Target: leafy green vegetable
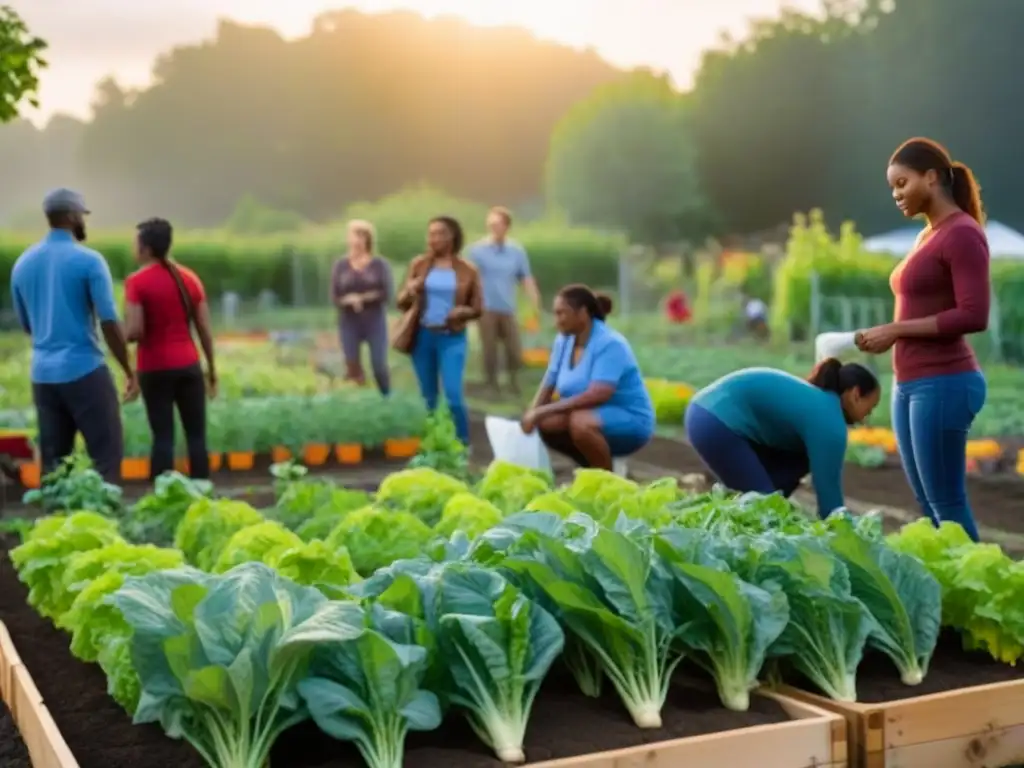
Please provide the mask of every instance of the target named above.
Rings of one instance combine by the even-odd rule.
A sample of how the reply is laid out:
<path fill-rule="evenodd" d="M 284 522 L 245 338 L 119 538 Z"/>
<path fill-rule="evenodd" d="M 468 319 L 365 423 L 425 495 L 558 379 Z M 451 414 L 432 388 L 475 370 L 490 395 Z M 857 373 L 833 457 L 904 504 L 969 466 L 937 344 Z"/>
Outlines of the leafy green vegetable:
<path fill-rule="evenodd" d="M 283 550 L 276 550 L 264 561 L 284 577 L 292 580 L 301 585 L 319 587 L 324 586 L 343 587 L 358 581 L 359 577 L 346 548 L 342 546 L 332 548 L 322 541 L 314 541 Z"/>
<path fill-rule="evenodd" d="M 612 683 L 639 728 L 657 728 L 673 670 L 683 657 L 672 649 L 679 630 L 672 614 L 671 582 L 647 542 L 617 530 L 595 527 L 592 519 L 577 514 L 569 520 L 587 532 L 567 543 L 545 534 L 530 534 L 540 542 L 541 559 L 508 557 L 502 565 L 534 590 L 543 593 L 556 608 L 556 615 L 563 627 L 583 643 L 599 662 L 602 672 Z"/>
<path fill-rule="evenodd" d="M 140 681 L 141 695 L 133 720 L 137 723 L 160 722 L 169 737 L 189 740 L 211 768 L 264 768 L 274 741 L 283 731 L 309 716 L 296 690 L 315 649 L 351 638 L 355 632 L 347 620 L 348 605 L 329 601 L 315 589 L 294 584 L 261 563 L 246 563 L 222 575 L 210 575 L 189 568 L 154 572 L 141 577 L 129 577 L 112 599 L 133 631 L 130 654 Z"/>
<path fill-rule="evenodd" d="M 29 588 L 28 603 L 43 616 L 55 620 L 69 607 L 65 594 L 64 572 L 67 564 L 74 555 L 103 547 L 120 540 L 115 522 L 95 512 L 77 512 L 70 515 L 55 515 L 39 520 L 21 545 L 11 551 L 9 556 L 22 582 Z"/>
<path fill-rule="evenodd" d="M 500 509 L 504 515 L 520 512 L 531 502 L 538 497 L 551 492 L 553 479 L 549 473 L 533 469 L 521 467 L 506 461 L 494 460 L 488 467 L 476 489 L 477 494 Z"/>
<path fill-rule="evenodd" d="M 121 522 L 121 533 L 129 540 L 136 543 L 151 543 L 160 546 L 170 546 L 173 542 L 176 529 L 193 503 L 211 495 L 213 486 L 209 481 L 191 479 L 177 472 L 170 472 L 160 475 L 155 481 L 154 492 L 143 497 L 132 506 Z"/>
<path fill-rule="evenodd" d="M 389 508 L 409 513 L 417 517 L 428 526 L 434 526 L 439 522 L 445 504 L 457 493 L 466 493 L 471 490 L 465 483 L 435 470 L 423 467 L 403 470 L 389 475 L 381 482 L 377 495 L 377 502 Z"/>
<path fill-rule="evenodd" d="M 850 520 L 838 518 L 832 522 L 831 549 L 846 565 L 850 575 L 852 594 L 863 602 L 876 622 L 868 642 L 888 654 L 900 671 L 903 682 L 909 686 L 920 683 L 927 671 L 928 663 L 937 643 L 941 617 L 941 589 L 937 581 L 916 558 L 896 552 L 881 542 L 861 537 Z"/>
<path fill-rule="evenodd" d="M 109 516 L 116 516 L 120 513 L 122 504 L 122 490 L 116 485 L 104 481 L 101 475 L 94 470 L 88 458 L 79 454 L 68 457 L 52 472 L 43 477 L 40 488 L 26 492 L 22 499 L 26 505 L 39 507 L 47 513 L 60 512 L 90 511 Z"/>
<path fill-rule="evenodd" d="M 182 551 L 188 563 L 204 570 L 211 570 L 215 565 L 224 547 L 235 533 L 247 527 L 263 522 L 264 518 L 252 506 L 240 501 L 203 499 L 191 504 L 175 533 L 175 547 Z"/>
<path fill-rule="evenodd" d="M 336 549 L 343 546 L 348 550 L 357 572 L 363 576 L 369 576 L 379 568 L 386 566 L 397 560 L 415 557 L 421 553 L 433 536 L 432 530 L 421 520 L 408 512 L 390 510 L 370 506 L 347 514 L 328 537 L 326 543 L 329 548 Z"/>
<path fill-rule="evenodd" d="M 303 546 L 301 538 L 277 522 L 271 521 L 263 521 L 238 530 L 224 545 L 212 570 L 216 573 L 224 573 L 243 563 L 250 562 L 260 562 L 269 563 L 279 552 Z"/>
<path fill-rule="evenodd" d="M 332 737 L 355 743 L 369 768 L 402 768 L 405 736 L 409 730 L 426 731 L 436 729 L 443 719 L 436 695 L 420 687 L 429 662 L 427 648 L 404 641 L 411 632 L 411 619 L 374 605 L 368 612 L 355 603 L 335 603 L 335 615 L 345 635 L 318 649 L 314 654 L 309 677 L 298 684 L 298 691 L 320 729 Z"/>
<path fill-rule="evenodd" d="M 692 657 L 711 673 L 716 682 L 721 700 L 727 708 L 743 712 L 749 708 L 749 692 L 755 688 L 769 647 L 777 640 L 789 621 L 789 607 L 785 594 L 775 589 L 769 591 L 745 582 L 722 563 L 717 567 L 696 562 L 684 554 L 689 547 L 678 549 L 673 546 L 673 532 L 669 531 L 654 541 L 656 549 L 674 580 L 674 599 L 676 615 L 686 622 L 679 638 L 684 646 L 696 652 Z"/>
<path fill-rule="evenodd" d="M 451 497 L 445 505 L 440 521 L 435 528 L 436 533 L 448 538 L 458 531 L 462 531 L 471 539 L 498 524 L 503 516 L 502 511 L 492 504 L 469 493 L 460 493 Z"/>

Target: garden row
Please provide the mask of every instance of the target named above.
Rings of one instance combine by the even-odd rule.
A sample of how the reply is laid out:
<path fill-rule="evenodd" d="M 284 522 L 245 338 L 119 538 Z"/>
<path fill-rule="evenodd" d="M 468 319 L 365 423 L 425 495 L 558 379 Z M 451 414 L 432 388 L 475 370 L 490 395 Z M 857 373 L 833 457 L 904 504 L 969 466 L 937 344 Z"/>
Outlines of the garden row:
<path fill-rule="evenodd" d="M 207 416 L 207 442 L 210 452 L 211 471 L 250 471 L 259 456 L 269 456 L 274 463 L 296 458 L 308 465 L 319 466 L 334 460 L 343 465 L 357 464 L 363 461 L 365 449 L 382 449 L 388 458 L 408 458 L 415 454 L 424 430 L 426 414 L 421 398 L 411 394 L 397 393 L 385 399 L 369 389 L 343 388 L 326 394 L 310 396 L 285 396 L 209 401 Z M 125 407 L 122 412 L 125 456 L 121 472 L 124 480 L 136 480 L 149 478 L 152 436 L 143 405 L 136 403 Z M 39 487 L 40 469 L 38 461 L 21 464 L 21 482 L 27 488 Z M 176 429 L 178 470 L 188 472 L 183 430 Z"/>
<path fill-rule="evenodd" d="M 1024 682 L 1014 666 L 1024 652 L 1024 628 L 1014 619 L 1024 585 L 1024 568 L 993 545 L 975 545 L 955 526 L 918 522 L 885 539 L 875 517 L 813 520 L 777 496 L 684 495 L 670 477 L 644 486 L 599 471 L 579 470 L 571 484 L 557 489 L 545 474 L 495 462 L 474 485 L 423 467 L 387 475 L 374 495 L 309 480 L 298 468 L 280 472 L 276 506 L 261 512 L 243 503 L 210 498 L 211 487 L 171 475 L 129 510 L 108 503 L 93 511 L 56 513 L 35 523 L 10 555 L 33 609 L 70 635 L 71 654 L 102 669 L 111 695 L 139 724 L 152 722 L 196 748 L 191 756 L 156 732 L 137 733 L 146 750 L 135 768 L 205 763 L 216 768 L 342 766 L 452 768 L 541 761 L 587 768 L 629 763 L 706 766 L 964 768 L 975 765 L 1001 766 L 1024 759 Z M 97 738 L 127 744 L 124 722 L 105 738 L 98 724 L 80 747 L 102 765 Z M 82 731 L 57 713 L 61 733 Z M 703 730 L 716 737 L 671 739 Z M 847 754 L 846 723 L 854 750 Z"/>

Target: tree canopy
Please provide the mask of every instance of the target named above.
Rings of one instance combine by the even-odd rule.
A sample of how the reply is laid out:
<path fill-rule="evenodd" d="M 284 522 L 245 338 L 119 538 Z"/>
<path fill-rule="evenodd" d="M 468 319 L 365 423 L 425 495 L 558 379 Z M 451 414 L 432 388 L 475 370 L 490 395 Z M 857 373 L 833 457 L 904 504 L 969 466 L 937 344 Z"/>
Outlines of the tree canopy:
<path fill-rule="evenodd" d="M 595 90 L 592 95 L 573 106 L 557 126 L 552 137 L 547 169 L 547 200 L 576 223 L 597 226 L 612 226 L 641 241 L 667 241 L 695 235 L 708 224 L 708 209 L 697 174 L 697 155 L 685 100 L 666 80 L 647 73 L 641 73 Z"/>
<path fill-rule="evenodd" d="M 47 45 L 42 39 L 31 35 L 24 21 L 12 7 L 0 4 L 0 123 L 6 123 L 18 116 L 21 103 L 26 101 L 36 107 L 35 94 L 39 86 L 38 73 L 47 64 L 41 56 Z"/>
<path fill-rule="evenodd" d="M 673 94 L 667 83 L 650 73 L 622 73 L 594 54 L 539 40 L 521 29 L 478 29 L 451 18 L 427 20 L 410 12 L 369 15 L 345 11 L 322 15 L 307 36 L 286 40 L 270 29 L 223 22 L 212 40 L 167 51 L 154 65 L 154 84 L 135 93 L 108 79 L 97 86 L 93 120 L 55 119 L 42 131 L 16 120 L 0 129 L 0 221 L 18 218 L 50 184 L 76 184 L 86 189 L 98 217 L 117 224 L 160 212 L 184 225 L 219 226 L 245 201 L 314 221 L 337 216 L 355 201 L 378 199 L 410 185 L 425 183 L 459 198 L 538 210 L 550 202 L 576 220 L 626 229 L 643 239 L 695 235 L 711 223 L 722 233 L 748 233 L 774 228 L 798 211 L 822 206 L 832 224 L 850 217 L 867 233 L 901 225 L 883 179 L 888 156 L 899 143 L 912 135 L 930 135 L 977 172 L 992 217 L 1024 229 L 1024 191 L 1008 151 L 1024 134 L 1024 110 L 1015 99 L 1024 51 L 1016 41 L 1024 24 L 1024 1 L 1006 0 L 823 0 L 820 14 L 783 11 L 705 53 L 689 94 Z"/>

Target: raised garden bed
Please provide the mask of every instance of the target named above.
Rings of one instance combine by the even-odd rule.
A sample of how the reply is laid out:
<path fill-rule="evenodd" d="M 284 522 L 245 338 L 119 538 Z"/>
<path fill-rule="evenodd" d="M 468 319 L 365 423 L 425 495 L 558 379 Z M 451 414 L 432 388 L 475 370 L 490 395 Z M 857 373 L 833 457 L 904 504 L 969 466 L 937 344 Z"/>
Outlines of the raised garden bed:
<path fill-rule="evenodd" d="M 650 732 L 636 728 L 612 692 L 599 699 L 585 698 L 565 676 L 554 672 L 538 698 L 527 735 L 526 752 L 531 764 L 548 768 L 622 768 L 635 765 L 662 768 L 686 765 L 696 768 L 846 768 L 845 721 L 822 709 L 772 693 L 753 697 L 749 712 L 737 713 L 722 709 L 711 687 L 681 678 L 673 688 L 663 714 L 664 727 Z M 26 592 L 4 552 L 0 560 L 0 614 L 22 656 L 14 671 L 39 711 L 52 713 L 57 728 L 36 728 L 58 743 L 63 739 L 73 757 L 72 762 L 36 762 L 40 768 L 168 768 L 202 768 L 200 759 L 188 744 L 168 739 L 158 727 L 131 726 L 129 717 L 107 695 L 105 678 L 97 666 L 81 663 L 70 655 L 67 636 L 33 611 L 26 602 Z M 463 719 L 451 716 L 441 730 L 408 737 L 405 764 L 419 768 L 501 768 L 502 764 L 481 744 Z M 353 746 L 332 740 L 307 723 L 282 736 L 271 757 L 274 768 L 362 768 L 361 760 Z M 34 747 L 20 719 L 30 750 Z M 28 669 L 37 679 L 34 685 L 28 677 Z"/>
<path fill-rule="evenodd" d="M 852 768 L 1000 768 L 1024 763 L 1024 667 L 1013 667 L 993 660 L 988 654 L 963 652 L 956 633 L 943 633 L 924 681 L 917 687 L 904 686 L 890 660 L 876 653 L 865 657 L 857 673 L 858 703 L 850 704 L 837 702 L 800 688 L 782 685 L 779 691 L 846 717 Z"/>

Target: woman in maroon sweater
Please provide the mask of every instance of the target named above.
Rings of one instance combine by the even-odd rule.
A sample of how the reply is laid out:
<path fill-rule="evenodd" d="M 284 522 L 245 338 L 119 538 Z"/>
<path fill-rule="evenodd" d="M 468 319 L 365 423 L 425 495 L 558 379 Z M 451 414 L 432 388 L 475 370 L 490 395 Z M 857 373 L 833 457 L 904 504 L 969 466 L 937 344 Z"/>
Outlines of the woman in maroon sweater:
<path fill-rule="evenodd" d="M 890 158 L 887 176 L 896 204 L 906 217 L 924 216 L 927 224 L 911 253 L 896 266 L 889 280 L 895 297 L 895 321 L 858 334 L 859 349 L 878 354 L 893 348 L 895 382 L 892 404 L 892 422 L 906 476 L 924 513 L 936 523 L 949 520 L 960 524 L 975 541 L 979 537 L 966 492 L 966 444 L 969 428 L 986 400 L 986 381 L 965 335 L 987 330 L 990 301 L 989 253 L 979 188 L 968 166 L 952 160 L 944 147 L 928 139 L 917 138 L 905 142 Z"/>

